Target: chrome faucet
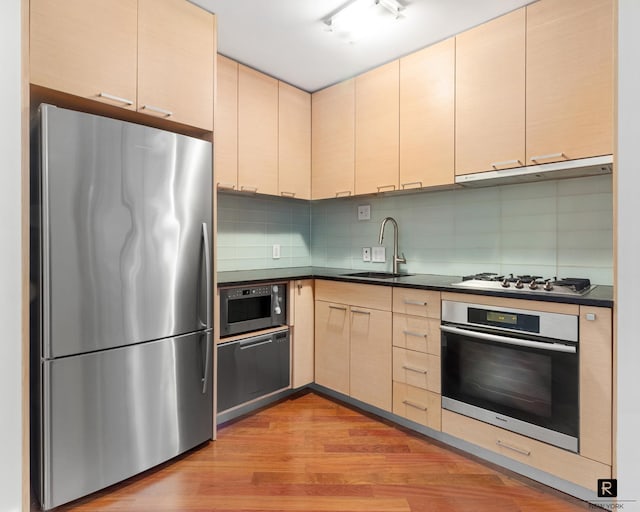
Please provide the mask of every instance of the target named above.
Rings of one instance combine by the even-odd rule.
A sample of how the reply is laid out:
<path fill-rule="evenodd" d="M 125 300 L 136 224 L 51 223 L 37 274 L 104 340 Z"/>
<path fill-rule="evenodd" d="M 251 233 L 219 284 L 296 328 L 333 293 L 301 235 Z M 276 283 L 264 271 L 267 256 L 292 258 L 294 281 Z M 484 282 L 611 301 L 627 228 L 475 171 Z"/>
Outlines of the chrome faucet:
<path fill-rule="evenodd" d="M 398 263 L 407 263 L 403 252 L 402 257 L 398 257 L 398 234 L 399 230 L 398 225 L 395 219 L 391 217 L 385 217 L 381 224 L 379 238 L 379 244 L 382 244 L 384 236 L 384 229 L 388 221 L 391 221 L 394 227 L 394 236 L 393 259 L 393 273 L 396 274 L 398 273 Z"/>

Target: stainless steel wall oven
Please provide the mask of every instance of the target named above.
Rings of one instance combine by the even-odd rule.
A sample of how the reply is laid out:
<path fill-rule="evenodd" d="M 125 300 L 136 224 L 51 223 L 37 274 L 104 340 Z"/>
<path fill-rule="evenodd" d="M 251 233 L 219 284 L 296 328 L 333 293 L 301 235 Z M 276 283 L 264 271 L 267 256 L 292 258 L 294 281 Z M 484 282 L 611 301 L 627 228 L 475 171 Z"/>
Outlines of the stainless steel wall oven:
<path fill-rule="evenodd" d="M 443 300 L 441 329 L 442 369 L 442 407 L 574 452 L 578 451 L 579 429 L 579 396 L 578 317 L 574 315 L 489 306 Z"/>

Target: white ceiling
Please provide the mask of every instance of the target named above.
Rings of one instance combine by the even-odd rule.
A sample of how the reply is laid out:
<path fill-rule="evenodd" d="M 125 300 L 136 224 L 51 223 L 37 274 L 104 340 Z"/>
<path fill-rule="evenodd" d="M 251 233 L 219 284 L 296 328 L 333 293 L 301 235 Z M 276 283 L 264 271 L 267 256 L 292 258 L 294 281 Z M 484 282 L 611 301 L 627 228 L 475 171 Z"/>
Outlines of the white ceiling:
<path fill-rule="evenodd" d="M 531 2 L 533 0 L 398 0 L 404 7 L 404 17 L 384 32 L 355 43 L 348 43 L 327 30 L 324 21 L 339 8 L 349 3 L 349 0 L 190 0 L 217 15 L 218 29 L 218 51 L 226 56 L 307 91 L 312 92 L 356 75 L 453 35 Z"/>

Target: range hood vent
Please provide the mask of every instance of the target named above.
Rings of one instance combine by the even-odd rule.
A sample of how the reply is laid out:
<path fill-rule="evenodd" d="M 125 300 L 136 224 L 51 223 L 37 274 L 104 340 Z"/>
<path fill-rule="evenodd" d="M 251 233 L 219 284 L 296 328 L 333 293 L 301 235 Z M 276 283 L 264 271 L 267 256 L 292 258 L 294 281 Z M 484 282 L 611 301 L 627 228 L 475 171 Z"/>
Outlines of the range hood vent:
<path fill-rule="evenodd" d="M 509 184 L 532 182 L 556 179 L 561 179 L 612 174 L 613 155 L 602 156 L 544 164 L 534 165 L 502 170 L 496 170 L 456 176 L 455 183 L 466 187 L 474 188 Z"/>

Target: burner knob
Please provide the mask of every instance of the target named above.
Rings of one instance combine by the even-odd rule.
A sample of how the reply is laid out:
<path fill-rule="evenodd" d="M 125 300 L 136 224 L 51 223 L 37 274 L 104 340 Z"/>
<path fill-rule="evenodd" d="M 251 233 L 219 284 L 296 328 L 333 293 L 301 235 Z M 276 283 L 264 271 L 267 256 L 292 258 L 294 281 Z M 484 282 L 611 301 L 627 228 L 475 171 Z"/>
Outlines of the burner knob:
<path fill-rule="evenodd" d="M 544 285 L 543 288 L 545 291 L 549 291 L 553 290 L 553 286 L 550 280 L 547 280 Z"/>
<path fill-rule="evenodd" d="M 506 278 L 502 281 L 501 286 L 504 288 L 508 288 L 510 287 L 510 283 L 508 279 Z"/>
<path fill-rule="evenodd" d="M 524 286 L 523 282 L 519 279 L 518 279 L 515 285 L 515 288 L 520 289 L 522 289 Z"/>
<path fill-rule="evenodd" d="M 533 280 L 529 283 L 529 288 L 532 290 L 536 290 L 538 287 L 537 281 Z"/>

